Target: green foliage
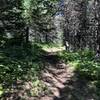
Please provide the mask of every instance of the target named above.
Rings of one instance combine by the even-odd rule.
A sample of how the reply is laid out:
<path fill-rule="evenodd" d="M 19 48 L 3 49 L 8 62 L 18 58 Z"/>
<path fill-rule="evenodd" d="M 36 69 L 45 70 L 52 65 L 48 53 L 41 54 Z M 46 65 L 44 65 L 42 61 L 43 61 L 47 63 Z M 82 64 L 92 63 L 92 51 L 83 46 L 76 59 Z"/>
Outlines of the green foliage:
<path fill-rule="evenodd" d="M 78 51 L 78 52 L 81 57 L 81 59 L 88 60 L 93 60 L 94 56 L 95 56 L 95 52 L 91 50 L 86 49 L 82 51 Z"/>
<path fill-rule="evenodd" d="M 0 97 L 2 95 L 4 91 L 2 85 L 0 83 Z"/>
<path fill-rule="evenodd" d="M 42 55 L 47 53 L 43 50 L 42 49 L 42 45 L 38 43 L 34 43 L 32 47 L 32 50 L 31 55 L 33 55 L 33 61 L 36 60 L 41 60 Z"/>
<path fill-rule="evenodd" d="M 36 42 L 44 40 L 44 42 L 46 42 L 50 41 L 50 38 L 49 40 L 45 37 L 47 36 L 49 36 L 52 31 L 54 31 L 55 27 L 54 29 L 53 15 L 56 13 L 57 9 L 56 4 L 58 2 L 54 2 L 58 0 L 28 0 L 31 2 L 29 2 L 25 0 L 24 1 L 28 3 L 25 3 L 25 5 L 26 9 L 28 4 L 28 9 L 25 10 L 25 15 L 27 19 L 28 17 L 28 24 L 31 25 L 34 30 L 36 35 L 35 34 L 35 38 L 34 41 Z M 43 35 L 43 37 L 40 36 Z M 45 38 L 43 39 L 44 36 Z"/>
<path fill-rule="evenodd" d="M 33 80 L 33 87 L 34 87 L 31 91 L 31 95 L 33 96 L 37 96 L 42 93 L 42 95 L 44 91 L 45 93 L 47 89 L 48 90 L 44 83 L 38 79 L 37 78 L 34 82 Z"/>
<path fill-rule="evenodd" d="M 85 62 L 81 61 L 80 61 L 77 66 L 76 70 L 80 73 L 80 76 L 85 77 L 89 80 L 100 80 L 100 63 L 99 63 L 92 61 L 83 61 Z"/>
<path fill-rule="evenodd" d="M 43 85 L 39 79 L 39 77 L 40 73 L 43 68 L 43 64 L 42 59 L 40 62 L 41 57 L 39 56 L 41 56 L 43 52 L 42 52 L 41 48 L 36 45 L 34 45 L 32 46 L 23 47 L 17 46 L 10 47 L 9 45 L 9 48 L 1 48 L 0 51 L 0 80 L 1 88 L 3 85 L 3 90 L 4 88 L 6 92 L 6 89 L 10 88 L 12 84 L 13 84 L 18 80 L 26 81 L 30 81 L 31 80 L 35 86 L 32 86 L 36 88 L 36 87 L 40 89 L 40 90 L 45 86 L 40 86 Z M 0 94 L 4 93 L 3 92 L 3 91 L 0 87 Z M 38 84 L 37 84 L 36 83 L 38 80 Z M 37 85 L 40 84 L 42 84 L 39 86 Z"/>
<path fill-rule="evenodd" d="M 61 52 L 57 55 L 60 55 L 61 59 L 62 59 L 66 62 L 73 61 L 81 59 L 81 57 L 77 52 L 75 53 L 63 51 L 64 52 Z"/>
<path fill-rule="evenodd" d="M 23 11 L 22 1 L 24 0 L 16 0 L 18 1 L 14 0 L 8 0 L 10 1 L 5 0 L 7 1 L 4 0 L 6 6 L 1 9 L 0 10 L 1 14 L 0 12 L 1 16 L 0 14 L 1 18 L 0 16 L 0 42 L 3 44 L 2 42 L 5 42 L 4 38 L 8 39 L 11 38 L 17 37 L 18 38 L 22 38 L 21 35 L 22 35 L 24 31 L 25 25 L 26 24 L 24 18 L 22 16 L 24 9 Z"/>
<path fill-rule="evenodd" d="M 95 59 L 95 52 L 90 50 L 85 50 L 83 51 L 73 52 L 69 52 L 65 51 L 61 52 L 58 54 L 62 60 L 63 59 L 66 63 L 67 61 L 67 65 L 69 63 L 70 65 L 74 67 L 75 71 L 79 76 L 79 78 L 85 79 L 89 81 L 94 84 L 97 90 L 97 94 L 100 95 L 100 86 L 99 88 L 100 84 L 100 62 L 97 62 Z"/>
<path fill-rule="evenodd" d="M 70 61 L 74 62 L 73 61 L 86 60 L 92 60 L 95 55 L 96 54 L 92 51 L 88 50 L 84 50 L 84 51 L 71 52 L 63 51 L 58 53 L 59 56 L 60 54 L 61 59 L 65 60 L 65 62 L 72 62 Z"/>

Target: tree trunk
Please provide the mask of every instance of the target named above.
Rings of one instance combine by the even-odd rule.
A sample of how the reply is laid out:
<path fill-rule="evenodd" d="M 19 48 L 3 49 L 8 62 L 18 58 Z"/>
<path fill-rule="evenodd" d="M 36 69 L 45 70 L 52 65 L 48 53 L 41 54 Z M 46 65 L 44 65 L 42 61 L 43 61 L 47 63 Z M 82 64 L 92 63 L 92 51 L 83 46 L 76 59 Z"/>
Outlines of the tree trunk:
<path fill-rule="evenodd" d="M 29 41 L 29 27 L 27 25 L 26 32 L 26 43 L 30 42 Z"/>

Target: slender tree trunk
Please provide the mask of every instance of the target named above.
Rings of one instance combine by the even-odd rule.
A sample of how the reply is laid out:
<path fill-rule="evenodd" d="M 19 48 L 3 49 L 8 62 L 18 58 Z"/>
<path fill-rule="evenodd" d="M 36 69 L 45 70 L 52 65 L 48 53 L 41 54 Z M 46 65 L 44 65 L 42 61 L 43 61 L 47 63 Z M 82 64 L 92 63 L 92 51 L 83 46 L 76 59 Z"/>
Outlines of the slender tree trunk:
<path fill-rule="evenodd" d="M 97 38 L 97 56 L 99 54 L 100 56 L 100 1 L 99 0 L 95 0 L 95 5 L 97 12 L 95 14 L 95 18 L 97 22 L 97 36 L 96 34 Z"/>
<path fill-rule="evenodd" d="M 26 32 L 26 43 L 30 42 L 29 41 L 29 27 L 27 25 Z"/>
<path fill-rule="evenodd" d="M 63 39 L 63 43 L 67 51 L 69 48 L 69 33 L 68 29 L 64 29 L 67 27 L 64 27 Z"/>
<path fill-rule="evenodd" d="M 79 35 L 78 39 L 80 47 L 80 49 L 82 49 L 86 47 L 86 41 L 85 41 L 87 34 L 87 30 L 86 32 L 87 28 L 87 0 L 82 0 L 82 2 L 81 0 L 79 4 L 80 6 L 80 14 L 79 18 L 80 22 L 79 29 L 79 33 L 78 37 Z M 80 38 L 79 39 L 79 37 L 80 37 Z"/>
<path fill-rule="evenodd" d="M 70 0 L 66 1 L 68 0 L 65 0 L 64 3 L 64 18 L 65 22 L 64 20 L 63 31 L 63 43 L 67 51 L 68 49 L 69 51 L 69 45 L 70 47 L 69 40 L 69 13 L 68 9 L 70 9 L 68 7 Z"/>
<path fill-rule="evenodd" d="M 49 34 L 45 33 L 45 42 L 48 43 L 48 35 Z"/>

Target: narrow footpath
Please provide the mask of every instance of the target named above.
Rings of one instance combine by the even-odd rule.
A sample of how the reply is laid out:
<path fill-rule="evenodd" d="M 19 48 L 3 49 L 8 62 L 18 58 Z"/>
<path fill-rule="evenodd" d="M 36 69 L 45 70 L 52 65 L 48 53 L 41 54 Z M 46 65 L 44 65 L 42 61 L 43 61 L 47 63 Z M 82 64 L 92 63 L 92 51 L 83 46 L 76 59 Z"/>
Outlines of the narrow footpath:
<path fill-rule="evenodd" d="M 49 55 L 45 57 L 45 69 L 42 73 L 42 77 L 44 82 L 48 88 L 51 92 L 50 94 L 46 95 L 43 96 L 38 99 L 41 100 L 99 100 L 94 93 L 95 91 L 91 88 L 88 86 L 88 84 L 87 80 L 83 79 L 80 79 L 77 74 L 74 70 L 74 68 L 68 64 L 66 64 L 58 58 L 56 54 L 51 53 L 51 56 L 49 53 Z"/>

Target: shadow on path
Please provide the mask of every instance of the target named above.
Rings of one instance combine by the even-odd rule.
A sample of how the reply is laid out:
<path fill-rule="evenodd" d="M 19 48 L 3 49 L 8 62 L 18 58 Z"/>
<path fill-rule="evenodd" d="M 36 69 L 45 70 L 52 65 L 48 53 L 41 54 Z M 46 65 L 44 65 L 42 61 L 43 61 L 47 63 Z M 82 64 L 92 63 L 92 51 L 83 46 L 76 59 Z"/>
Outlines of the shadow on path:
<path fill-rule="evenodd" d="M 59 57 L 56 55 L 51 54 L 51 55 L 46 56 L 44 57 L 45 63 L 45 69 L 42 73 L 42 78 L 44 82 L 47 86 L 51 92 L 51 94 L 47 95 L 44 96 L 39 99 L 42 100 L 100 100 L 100 98 L 96 95 L 96 91 L 95 87 L 92 87 L 92 85 L 90 85 L 89 81 L 85 79 L 80 79 L 80 78 L 77 72 L 75 72 L 74 68 L 72 66 L 68 65 L 67 65 L 62 61 L 60 61 Z"/>

